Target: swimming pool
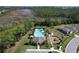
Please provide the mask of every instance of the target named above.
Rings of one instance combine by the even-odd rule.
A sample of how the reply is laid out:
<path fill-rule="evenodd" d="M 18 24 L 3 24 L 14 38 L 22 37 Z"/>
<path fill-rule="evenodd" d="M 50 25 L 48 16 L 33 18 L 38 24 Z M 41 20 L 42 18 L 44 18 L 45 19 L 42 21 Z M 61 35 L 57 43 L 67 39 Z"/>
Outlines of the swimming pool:
<path fill-rule="evenodd" d="M 34 34 L 35 37 L 44 37 L 45 32 L 44 31 L 43 29 L 35 29 Z"/>

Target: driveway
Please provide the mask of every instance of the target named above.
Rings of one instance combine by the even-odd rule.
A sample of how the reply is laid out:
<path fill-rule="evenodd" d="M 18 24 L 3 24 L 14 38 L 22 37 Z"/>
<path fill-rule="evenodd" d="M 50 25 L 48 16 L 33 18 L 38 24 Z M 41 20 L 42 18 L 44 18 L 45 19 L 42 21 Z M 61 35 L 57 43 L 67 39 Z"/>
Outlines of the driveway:
<path fill-rule="evenodd" d="M 74 38 L 68 43 L 68 44 L 65 50 L 65 53 L 76 53 L 77 48 L 79 44 L 79 37 L 78 36 Z"/>

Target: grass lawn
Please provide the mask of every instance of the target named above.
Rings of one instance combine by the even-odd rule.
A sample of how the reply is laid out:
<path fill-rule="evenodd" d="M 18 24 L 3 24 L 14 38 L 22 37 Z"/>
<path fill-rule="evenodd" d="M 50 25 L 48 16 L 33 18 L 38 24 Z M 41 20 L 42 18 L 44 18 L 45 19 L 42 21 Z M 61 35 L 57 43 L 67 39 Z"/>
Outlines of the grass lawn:
<path fill-rule="evenodd" d="M 69 35 L 71 36 L 65 36 L 63 41 L 62 44 L 62 48 L 63 52 L 64 52 L 67 45 L 75 36 L 73 35 Z"/>
<path fill-rule="evenodd" d="M 28 45 L 23 45 L 22 48 L 21 46 L 19 50 L 19 48 L 14 52 L 17 53 L 25 53 L 26 49 L 36 49 L 36 46 Z"/>
<path fill-rule="evenodd" d="M 36 46 L 30 45 L 24 45 L 28 40 L 28 34 L 31 32 L 29 31 L 26 35 L 22 37 L 20 41 L 16 44 L 12 51 L 14 53 L 24 53 L 26 49 L 35 48 L 36 48 Z"/>
<path fill-rule="evenodd" d="M 39 48 L 44 49 L 50 49 L 52 47 L 44 45 L 43 45 Z"/>
<path fill-rule="evenodd" d="M 52 30 L 54 34 L 54 36 L 56 36 L 60 38 L 61 40 L 62 38 L 62 37 L 64 34 L 59 31 L 55 29 L 52 29 Z"/>
<path fill-rule="evenodd" d="M 79 46 L 78 44 L 77 51 L 75 52 L 79 53 Z"/>
<path fill-rule="evenodd" d="M 79 35 L 79 32 L 75 33 L 75 34 Z"/>

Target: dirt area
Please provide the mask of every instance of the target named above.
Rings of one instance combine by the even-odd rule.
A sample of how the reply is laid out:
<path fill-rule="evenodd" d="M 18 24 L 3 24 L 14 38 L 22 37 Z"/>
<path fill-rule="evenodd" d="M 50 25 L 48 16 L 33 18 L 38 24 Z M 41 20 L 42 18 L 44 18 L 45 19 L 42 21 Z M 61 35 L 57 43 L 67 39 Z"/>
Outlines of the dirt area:
<path fill-rule="evenodd" d="M 50 40 L 51 40 L 51 42 L 55 44 L 55 43 L 59 43 L 60 41 L 58 37 L 52 36 Z"/>
<path fill-rule="evenodd" d="M 52 44 L 55 44 L 60 43 L 60 39 L 58 37 L 49 35 L 48 37 L 48 41 Z"/>

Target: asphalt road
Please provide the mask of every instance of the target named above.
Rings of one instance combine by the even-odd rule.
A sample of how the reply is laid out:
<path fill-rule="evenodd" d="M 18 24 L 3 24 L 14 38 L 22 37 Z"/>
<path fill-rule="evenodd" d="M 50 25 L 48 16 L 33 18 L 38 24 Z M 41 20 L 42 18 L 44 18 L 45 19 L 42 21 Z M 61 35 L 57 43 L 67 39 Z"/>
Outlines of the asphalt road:
<path fill-rule="evenodd" d="M 77 48 L 79 44 L 79 37 L 76 37 L 72 39 L 68 44 L 65 50 L 65 53 L 76 53 Z"/>

